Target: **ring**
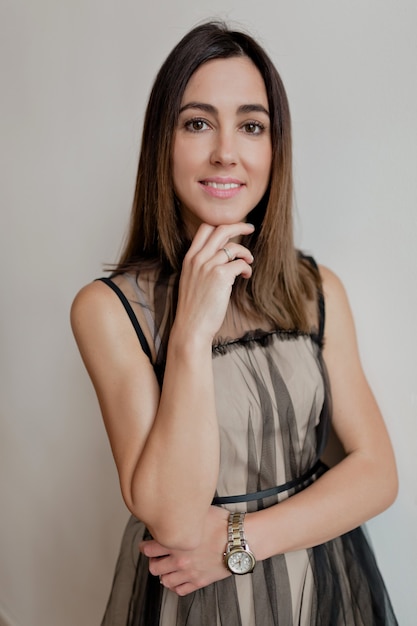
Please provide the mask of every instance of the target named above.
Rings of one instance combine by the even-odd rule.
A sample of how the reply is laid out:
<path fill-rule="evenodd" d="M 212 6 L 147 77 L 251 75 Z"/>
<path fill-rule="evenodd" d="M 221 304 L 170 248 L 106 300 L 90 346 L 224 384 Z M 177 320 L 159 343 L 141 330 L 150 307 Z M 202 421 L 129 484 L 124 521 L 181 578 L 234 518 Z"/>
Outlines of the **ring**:
<path fill-rule="evenodd" d="M 230 262 L 234 260 L 234 257 L 232 255 L 230 251 L 227 247 L 223 247 L 223 249 L 222 249 L 226 255 L 228 259 L 228 262 Z"/>

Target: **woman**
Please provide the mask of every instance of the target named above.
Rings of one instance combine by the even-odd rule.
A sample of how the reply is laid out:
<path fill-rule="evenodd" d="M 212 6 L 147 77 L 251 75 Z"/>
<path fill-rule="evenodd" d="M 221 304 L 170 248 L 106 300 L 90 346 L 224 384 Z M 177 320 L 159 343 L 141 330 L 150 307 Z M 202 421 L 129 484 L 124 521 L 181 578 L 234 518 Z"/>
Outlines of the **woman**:
<path fill-rule="evenodd" d="M 388 597 L 360 524 L 385 509 L 395 499 L 397 484 L 394 456 L 383 421 L 360 364 L 351 314 L 343 287 L 334 274 L 294 250 L 291 214 L 292 185 L 290 119 L 285 89 L 267 54 L 247 34 L 231 31 L 221 24 L 209 23 L 191 30 L 173 50 L 156 77 L 146 114 L 131 225 L 124 251 L 112 277 L 87 285 L 76 297 L 72 311 L 72 324 L 79 348 L 96 390 L 119 475 L 123 497 L 132 515 L 125 533 L 103 625 L 178 625 L 349 625 L 397 624 Z M 328 438 L 331 389 L 331 421 L 345 451 L 344 459 L 329 470 L 320 460 Z"/>

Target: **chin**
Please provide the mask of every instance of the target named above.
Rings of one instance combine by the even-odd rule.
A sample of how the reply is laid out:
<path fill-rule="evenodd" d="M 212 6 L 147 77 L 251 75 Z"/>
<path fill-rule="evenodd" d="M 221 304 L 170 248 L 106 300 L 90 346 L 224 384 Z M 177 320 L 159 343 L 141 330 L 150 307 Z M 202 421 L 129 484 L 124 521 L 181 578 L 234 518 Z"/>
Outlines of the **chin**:
<path fill-rule="evenodd" d="M 183 214 L 183 220 L 189 235 L 193 237 L 202 223 L 207 224 L 215 228 L 219 226 L 234 224 L 241 222 L 246 222 L 249 213 L 245 213 L 234 211 L 224 211 L 224 209 L 217 211 L 207 211 L 206 214 L 201 213 L 198 215 Z"/>
<path fill-rule="evenodd" d="M 216 226 L 234 224 L 241 222 L 247 222 L 248 213 L 243 214 L 239 214 L 235 212 L 227 213 L 215 216 L 209 216 L 205 222 L 216 227 Z"/>

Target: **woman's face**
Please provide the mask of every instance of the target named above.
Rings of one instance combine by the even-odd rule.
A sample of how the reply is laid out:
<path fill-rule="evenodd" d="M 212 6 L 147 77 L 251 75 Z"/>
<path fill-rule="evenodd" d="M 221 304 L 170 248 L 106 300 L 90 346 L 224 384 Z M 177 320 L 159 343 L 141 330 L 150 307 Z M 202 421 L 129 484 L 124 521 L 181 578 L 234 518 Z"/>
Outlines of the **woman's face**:
<path fill-rule="evenodd" d="M 200 66 L 189 80 L 183 96 L 177 126 L 174 133 L 172 162 L 174 190 L 180 202 L 182 216 L 191 236 L 202 222 L 215 226 L 245 221 L 247 215 L 259 202 L 267 189 L 270 176 L 272 153 L 268 99 L 262 76 L 251 60 L 246 57 L 235 57 L 227 59 L 214 59 Z"/>

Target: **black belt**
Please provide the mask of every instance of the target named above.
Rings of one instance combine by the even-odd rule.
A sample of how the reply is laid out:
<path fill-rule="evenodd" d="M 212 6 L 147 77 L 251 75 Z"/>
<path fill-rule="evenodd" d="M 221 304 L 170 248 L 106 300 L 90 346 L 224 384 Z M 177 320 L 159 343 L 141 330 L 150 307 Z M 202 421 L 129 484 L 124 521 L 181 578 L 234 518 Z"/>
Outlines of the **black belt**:
<path fill-rule="evenodd" d="M 318 460 L 311 469 L 301 476 L 289 481 L 284 484 L 267 489 L 251 493 L 232 496 L 217 496 L 213 498 L 212 503 L 213 505 L 217 505 L 231 503 L 246 502 L 254 500 L 258 500 L 270 497 L 291 489 L 302 485 L 310 480 L 315 474 L 317 478 L 326 472 L 328 468 L 323 462 Z"/>

